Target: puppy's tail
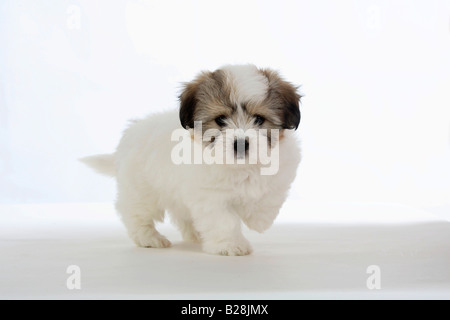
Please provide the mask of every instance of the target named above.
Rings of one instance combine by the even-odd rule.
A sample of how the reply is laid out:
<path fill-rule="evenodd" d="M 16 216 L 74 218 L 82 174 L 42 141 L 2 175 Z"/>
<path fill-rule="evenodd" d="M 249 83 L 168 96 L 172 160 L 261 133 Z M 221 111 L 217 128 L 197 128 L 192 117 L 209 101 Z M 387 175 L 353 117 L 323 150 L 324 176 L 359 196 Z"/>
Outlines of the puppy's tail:
<path fill-rule="evenodd" d="M 79 160 L 99 173 L 104 175 L 113 177 L 116 175 L 116 171 L 115 158 L 114 154 L 99 154 L 101 155 L 97 155 L 86 157 L 79 159 Z"/>

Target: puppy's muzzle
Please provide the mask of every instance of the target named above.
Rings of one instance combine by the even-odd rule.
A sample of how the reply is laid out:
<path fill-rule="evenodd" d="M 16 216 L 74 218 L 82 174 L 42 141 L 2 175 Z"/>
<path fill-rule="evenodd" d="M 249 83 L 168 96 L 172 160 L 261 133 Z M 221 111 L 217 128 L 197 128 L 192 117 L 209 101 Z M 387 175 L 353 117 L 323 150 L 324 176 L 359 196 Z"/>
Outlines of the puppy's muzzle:
<path fill-rule="evenodd" d="M 236 138 L 234 141 L 234 150 L 237 157 L 238 158 L 244 158 L 247 153 L 249 149 L 249 142 L 248 138 Z"/>

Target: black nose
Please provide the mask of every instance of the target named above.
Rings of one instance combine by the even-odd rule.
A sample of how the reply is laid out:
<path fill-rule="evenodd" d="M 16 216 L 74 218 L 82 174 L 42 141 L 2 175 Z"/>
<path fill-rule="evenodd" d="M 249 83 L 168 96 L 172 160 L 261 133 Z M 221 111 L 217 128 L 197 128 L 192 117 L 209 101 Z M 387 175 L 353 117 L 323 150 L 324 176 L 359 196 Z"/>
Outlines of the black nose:
<path fill-rule="evenodd" d="M 244 139 L 235 139 L 234 142 L 234 151 L 239 153 L 246 152 L 249 150 L 249 143 L 248 138 Z"/>

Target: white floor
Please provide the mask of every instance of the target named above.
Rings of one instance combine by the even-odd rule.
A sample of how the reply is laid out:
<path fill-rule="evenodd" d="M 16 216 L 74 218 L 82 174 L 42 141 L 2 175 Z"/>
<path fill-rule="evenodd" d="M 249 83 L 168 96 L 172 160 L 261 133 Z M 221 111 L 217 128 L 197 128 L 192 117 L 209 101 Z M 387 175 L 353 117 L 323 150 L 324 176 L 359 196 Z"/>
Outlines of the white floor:
<path fill-rule="evenodd" d="M 374 204 L 309 204 L 287 203 L 276 225 L 263 235 L 246 230 L 247 236 L 253 244 L 254 254 L 244 257 L 229 257 L 213 256 L 202 253 L 199 245 L 183 243 L 177 231 L 167 223 L 158 228 L 174 243 L 170 249 L 144 249 L 135 247 L 129 240 L 122 225 L 110 204 L 56 204 L 0 206 L 0 299 L 32 298 L 91 299 L 95 298 L 168 299 L 245 299 L 388 298 L 441 298 L 450 299 L 450 223 L 425 212 L 406 207 Z M 66 270 L 69 265 L 78 265 L 81 270 L 81 290 L 68 290 L 66 286 L 67 275 Z M 368 277 L 367 268 L 372 265 L 380 266 L 381 273 L 381 290 L 369 290 L 366 284 Z M 300 212 L 295 219 L 286 212 Z"/>

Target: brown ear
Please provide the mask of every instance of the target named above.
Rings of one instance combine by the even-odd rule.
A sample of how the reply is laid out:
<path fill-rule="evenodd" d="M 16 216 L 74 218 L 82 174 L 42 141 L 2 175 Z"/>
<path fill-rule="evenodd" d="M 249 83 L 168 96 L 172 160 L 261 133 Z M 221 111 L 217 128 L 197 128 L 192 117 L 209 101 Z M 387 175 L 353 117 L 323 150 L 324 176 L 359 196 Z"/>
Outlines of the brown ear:
<path fill-rule="evenodd" d="M 198 83 L 194 82 L 186 83 L 183 91 L 179 97 L 180 103 L 180 107 L 179 116 L 181 124 L 185 129 L 192 128 L 194 127 L 194 116 L 196 105 L 198 101 L 196 95 L 197 95 Z"/>
<path fill-rule="evenodd" d="M 299 107 L 299 103 L 301 98 L 301 95 L 297 93 L 297 88 L 291 84 L 284 81 L 280 84 L 280 88 L 279 93 L 284 103 L 283 129 L 293 129 L 297 130 L 301 119 L 301 115 Z"/>
<path fill-rule="evenodd" d="M 280 116 L 283 122 L 283 129 L 297 129 L 299 125 L 301 117 L 299 106 L 301 95 L 297 91 L 298 88 L 280 77 L 277 72 L 269 69 L 264 69 L 260 71 L 267 77 L 269 86 L 268 95 L 280 113 Z"/>

